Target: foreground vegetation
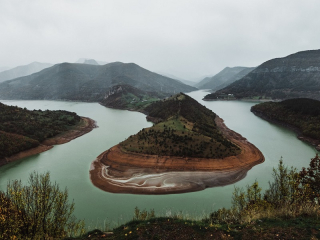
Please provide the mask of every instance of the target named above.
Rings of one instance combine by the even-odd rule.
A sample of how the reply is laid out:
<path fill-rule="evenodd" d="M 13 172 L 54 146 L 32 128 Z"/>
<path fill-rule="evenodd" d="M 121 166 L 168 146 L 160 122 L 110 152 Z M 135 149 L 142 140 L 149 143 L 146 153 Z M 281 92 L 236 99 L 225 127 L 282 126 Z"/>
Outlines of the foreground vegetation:
<path fill-rule="evenodd" d="M 280 102 L 267 102 L 258 104 L 252 107 L 251 110 L 252 112 L 269 120 L 277 121 L 283 124 L 291 126 L 299 130 L 299 132 L 303 135 L 320 141 L 320 101 L 304 98 L 300 98 L 296 99 L 291 99 Z"/>
<path fill-rule="evenodd" d="M 163 156 L 183 156 L 209 158 L 220 158 L 237 155 L 241 151 L 238 147 L 224 137 L 220 132 L 215 123 L 216 114 L 199 103 L 187 95 L 181 93 L 170 98 L 153 103 L 144 109 L 148 114 L 147 118 L 157 123 L 152 127 L 140 130 L 138 134 L 130 136 L 129 138 L 120 144 L 124 151 Z"/>
<path fill-rule="evenodd" d="M 16 106 L 10 106 L 0 103 L 0 159 L 7 157 L 19 152 L 38 146 L 44 140 L 55 136 L 68 130 L 73 126 L 79 123 L 81 119 L 76 113 L 59 110 L 60 111 L 36 110 L 31 111 L 24 108 L 20 108 Z"/>
<path fill-rule="evenodd" d="M 16 180 L 8 183 L 6 192 L 0 192 L 0 239 L 48 239 L 52 238 L 59 239 L 69 236 L 83 234 L 84 222 L 76 220 L 73 215 L 74 207 L 74 203 L 69 203 L 67 190 L 60 190 L 58 184 L 51 182 L 49 173 L 42 174 L 38 174 L 34 172 L 29 177 L 28 185 L 23 185 L 21 181 Z"/>
<path fill-rule="evenodd" d="M 269 183 L 269 188 L 263 193 L 257 181 L 243 189 L 235 188 L 232 200 L 232 207 L 228 209 L 223 208 L 209 214 L 204 218 L 200 220 L 189 219 L 178 214 L 169 216 L 157 217 L 154 211 L 135 209 L 133 220 L 110 231 L 106 232 L 97 229 L 83 234 L 84 226 L 82 221 L 77 221 L 72 215 L 74 204 L 69 204 L 67 191 L 60 191 L 58 185 L 50 182 L 49 174 L 39 175 L 35 173 L 31 174 L 29 181 L 29 186 L 22 186 L 21 181 L 14 181 L 8 184 L 7 193 L 0 193 L 0 238 L 5 239 L 145 239 L 316 239 L 320 238 L 320 208 L 319 204 L 320 190 L 320 158 L 317 154 L 311 161 L 308 168 L 304 168 L 300 171 L 294 168 L 289 168 L 280 160 L 278 168 L 273 170 L 273 181 Z"/>

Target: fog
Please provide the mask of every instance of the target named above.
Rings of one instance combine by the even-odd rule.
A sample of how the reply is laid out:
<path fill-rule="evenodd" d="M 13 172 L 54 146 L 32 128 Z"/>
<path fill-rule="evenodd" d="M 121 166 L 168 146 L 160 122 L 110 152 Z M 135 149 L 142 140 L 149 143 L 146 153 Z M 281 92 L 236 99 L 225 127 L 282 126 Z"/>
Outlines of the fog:
<path fill-rule="evenodd" d="M 75 62 L 80 58 L 91 58 L 98 61 L 111 62 L 117 61 L 126 62 L 134 62 L 143 67 L 152 71 L 165 73 L 189 80 L 198 80 L 205 76 L 211 76 L 226 67 L 243 66 L 251 67 L 256 66 L 272 58 L 285 56 L 299 51 L 319 48 L 320 38 L 319 26 L 320 20 L 320 2 L 315 0 L 300 1 L 296 0 L 264 0 L 260 1 L 252 0 L 233 1 L 203 0 L 192 1 L 186 0 L 138 0 L 132 1 L 110 0 L 106 1 L 102 0 L 53 0 L 45 1 L 37 0 L 29 1 L 7 0 L 0 0 L 0 50 L 1 54 L 0 67 L 13 67 L 30 63 L 34 61 L 51 63 L 70 62 Z"/>

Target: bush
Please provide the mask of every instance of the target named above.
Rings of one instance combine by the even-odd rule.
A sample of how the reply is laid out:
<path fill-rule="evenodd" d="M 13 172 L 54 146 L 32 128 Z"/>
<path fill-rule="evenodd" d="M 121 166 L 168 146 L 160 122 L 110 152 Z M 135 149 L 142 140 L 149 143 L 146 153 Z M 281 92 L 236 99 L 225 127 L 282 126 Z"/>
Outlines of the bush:
<path fill-rule="evenodd" d="M 311 159 L 310 166 L 308 169 L 303 168 L 300 173 L 293 167 L 289 168 L 283 164 L 282 158 L 279 162 L 278 168 L 273 170 L 273 181 L 269 183 L 269 188 L 262 194 L 258 183 L 256 180 L 251 186 L 249 185 L 244 189 L 236 187 L 233 193 L 231 209 L 220 209 L 212 213 L 209 220 L 213 223 L 245 223 L 250 222 L 256 219 L 265 218 L 281 218 L 296 217 L 302 215 L 314 216 L 318 217 L 320 214 L 319 202 L 320 190 L 320 159 L 317 154 L 316 157 Z"/>
<path fill-rule="evenodd" d="M 29 185 L 25 186 L 22 185 L 21 181 L 16 180 L 8 183 L 6 193 L 1 193 L 0 196 L 0 218 L 4 217 L 6 224 L 0 226 L 0 238 L 10 238 L 37 239 L 56 238 L 60 238 L 72 235 L 80 234 L 84 232 L 84 221 L 77 221 L 73 215 L 74 207 L 74 203 L 69 204 L 67 188 L 63 191 L 61 191 L 57 183 L 52 183 L 50 180 L 50 173 L 40 174 L 33 172 L 29 177 L 28 181 Z M 10 224 L 14 222 L 14 226 Z"/>

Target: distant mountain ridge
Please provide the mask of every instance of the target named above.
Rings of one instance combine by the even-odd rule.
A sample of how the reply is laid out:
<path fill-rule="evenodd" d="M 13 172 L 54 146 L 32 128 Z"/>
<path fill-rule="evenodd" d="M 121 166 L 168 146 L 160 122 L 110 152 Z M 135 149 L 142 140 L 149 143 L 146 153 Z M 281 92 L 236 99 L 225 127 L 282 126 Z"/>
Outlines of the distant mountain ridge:
<path fill-rule="evenodd" d="M 180 82 L 149 71 L 133 63 L 127 63 L 115 62 L 104 65 L 97 65 L 70 63 L 61 63 L 28 76 L 22 77 L 1 83 L 0 86 L 0 99 L 40 99 L 55 100 L 59 99 L 64 100 L 89 101 L 101 101 L 105 96 L 107 91 L 113 86 L 119 84 L 126 84 L 144 91 L 153 92 L 158 92 L 168 95 L 179 92 L 187 92 L 196 90 L 196 88 L 186 85 Z"/>
<path fill-rule="evenodd" d="M 201 89 L 211 89 L 212 91 L 216 91 L 223 88 L 236 81 L 240 79 L 253 70 L 255 68 L 243 67 L 235 67 L 229 68 L 231 67 L 226 67 L 221 71 L 217 74 L 212 77 L 207 77 L 195 85 L 197 87 Z"/>
<path fill-rule="evenodd" d="M 54 64 L 46 63 L 34 62 L 27 65 L 20 66 L 10 69 L 0 72 L 0 82 L 13 79 L 20 77 L 29 75 L 40 71 L 44 69 L 52 66 Z"/>
<path fill-rule="evenodd" d="M 270 97 L 280 99 L 285 99 L 301 97 L 311 98 L 320 100 L 320 50 L 309 50 L 300 52 L 281 58 L 277 58 L 267 61 L 259 66 L 254 70 L 241 79 L 226 87 L 218 91 L 217 94 L 234 94 L 235 98 Z"/>

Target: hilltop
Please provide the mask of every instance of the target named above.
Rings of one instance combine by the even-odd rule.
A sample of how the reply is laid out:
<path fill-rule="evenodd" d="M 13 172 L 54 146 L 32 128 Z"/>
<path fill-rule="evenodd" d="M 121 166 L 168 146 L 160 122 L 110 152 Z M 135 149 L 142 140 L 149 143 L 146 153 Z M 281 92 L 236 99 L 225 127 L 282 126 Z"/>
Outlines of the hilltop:
<path fill-rule="evenodd" d="M 94 121 L 88 118 L 84 118 L 79 116 L 75 113 L 61 110 L 57 111 L 41 110 L 35 110 L 31 111 L 24 108 L 20 108 L 15 106 L 10 106 L 0 103 L 0 166 L 17 159 L 45 151 L 53 147 L 51 145 L 65 143 L 92 130 L 94 126 Z"/>
<path fill-rule="evenodd" d="M 90 176 L 94 185 L 106 191 L 115 192 L 153 194 L 159 194 L 185 192 L 202 190 L 208 187 L 230 184 L 243 178 L 248 170 L 253 166 L 264 161 L 264 157 L 257 148 L 240 135 L 230 130 L 223 124 L 223 120 L 214 113 L 187 95 L 181 93 L 168 98 L 152 103 L 144 108 L 144 112 L 147 113 L 147 119 L 156 123 L 152 127 L 143 129 L 136 134 L 101 154 L 92 164 Z"/>
<path fill-rule="evenodd" d="M 312 50 L 308 51 L 304 51 L 293 54 L 286 57 L 272 59 L 262 64 L 241 79 L 226 87 L 216 92 L 217 95 L 232 94 L 237 98 L 268 98 L 281 99 L 300 98 L 302 97 L 320 100 L 319 90 L 320 92 L 320 50 Z"/>
<path fill-rule="evenodd" d="M 197 87 L 200 89 L 210 89 L 213 91 L 217 91 L 240 79 L 253 70 L 255 68 L 245 67 L 235 67 L 229 68 L 231 67 L 226 67 L 221 71 L 217 74 L 212 77 L 207 77 L 195 85 Z"/>
<path fill-rule="evenodd" d="M 298 134 L 298 138 L 308 142 L 315 146 L 320 152 L 320 124 L 319 126 L 320 118 L 320 101 L 314 100 L 312 99 L 301 98 L 297 99 L 293 99 L 285 100 L 281 102 L 271 102 L 261 103 L 251 107 L 251 111 L 256 115 L 268 121 L 274 122 L 290 128 L 295 130 Z"/>
<path fill-rule="evenodd" d="M 149 71 L 133 63 L 127 63 L 116 62 L 103 65 L 97 65 L 73 63 L 61 63 L 28 76 L 22 77 L 1 83 L 0 86 L 0 99 L 26 99 L 67 100 L 101 102 L 112 87 L 118 84 L 126 84 L 141 90 L 149 92 L 159 92 L 165 94 L 171 94 L 182 91 L 186 92 L 195 90 L 195 88 L 186 85 L 180 82 Z"/>

